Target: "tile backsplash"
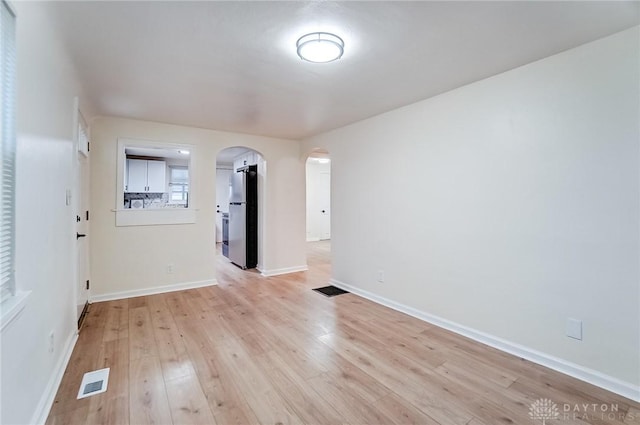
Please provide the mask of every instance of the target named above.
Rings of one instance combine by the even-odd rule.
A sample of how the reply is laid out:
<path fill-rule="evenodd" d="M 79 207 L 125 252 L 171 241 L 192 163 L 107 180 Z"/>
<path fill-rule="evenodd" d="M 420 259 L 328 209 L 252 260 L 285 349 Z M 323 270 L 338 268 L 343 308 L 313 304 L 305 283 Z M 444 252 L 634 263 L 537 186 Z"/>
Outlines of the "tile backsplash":
<path fill-rule="evenodd" d="M 168 200 L 168 193 L 124 193 L 124 208 L 127 209 L 131 208 L 131 202 L 135 200 L 142 200 L 145 209 L 150 208 L 186 208 L 188 205 L 180 204 L 170 204 Z"/>

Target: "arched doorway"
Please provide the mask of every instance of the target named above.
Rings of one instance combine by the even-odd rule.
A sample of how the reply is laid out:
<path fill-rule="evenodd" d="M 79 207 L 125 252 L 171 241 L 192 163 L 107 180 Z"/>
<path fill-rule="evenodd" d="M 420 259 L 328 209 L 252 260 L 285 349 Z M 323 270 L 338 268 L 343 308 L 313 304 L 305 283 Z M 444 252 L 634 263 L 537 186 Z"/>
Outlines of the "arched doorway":
<path fill-rule="evenodd" d="M 217 154 L 216 161 L 216 246 L 218 264 L 225 267 L 232 264 L 241 269 L 259 271 L 263 265 L 264 228 L 263 224 L 264 210 L 263 205 L 266 174 L 266 162 L 260 153 L 248 147 L 237 146 L 224 149 Z"/>
<path fill-rule="evenodd" d="M 331 162 L 329 154 L 326 150 L 315 149 L 307 158 L 305 166 L 306 174 L 306 226 L 307 254 L 307 263 L 309 267 L 330 265 L 331 247 Z"/>

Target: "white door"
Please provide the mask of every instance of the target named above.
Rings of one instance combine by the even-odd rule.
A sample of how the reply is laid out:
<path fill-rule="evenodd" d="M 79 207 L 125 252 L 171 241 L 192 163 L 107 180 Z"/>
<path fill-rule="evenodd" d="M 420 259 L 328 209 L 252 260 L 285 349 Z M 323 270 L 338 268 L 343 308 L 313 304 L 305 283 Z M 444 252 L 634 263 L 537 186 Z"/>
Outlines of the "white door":
<path fill-rule="evenodd" d="M 311 241 L 326 240 L 331 238 L 331 222 L 330 188 L 331 184 L 330 163 L 320 163 L 316 160 L 308 159 L 306 167 L 307 176 L 306 180 L 307 198 L 307 241 Z"/>
<path fill-rule="evenodd" d="M 222 213 L 229 213 L 229 205 L 230 177 L 233 170 L 221 169 L 217 169 L 216 172 L 216 242 L 222 242 Z"/>
<path fill-rule="evenodd" d="M 320 240 L 327 240 L 331 238 L 331 229 L 330 210 L 331 206 L 330 199 L 330 172 L 321 172 L 319 177 L 317 198 L 320 217 Z"/>
<path fill-rule="evenodd" d="M 76 271 L 77 293 L 77 320 L 81 317 L 84 309 L 87 304 L 89 295 L 89 225 L 88 221 L 90 217 L 89 212 L 89 162 L 88 157 L 77 151 L 77 161 L 75 189 L 76 237 Z"/>

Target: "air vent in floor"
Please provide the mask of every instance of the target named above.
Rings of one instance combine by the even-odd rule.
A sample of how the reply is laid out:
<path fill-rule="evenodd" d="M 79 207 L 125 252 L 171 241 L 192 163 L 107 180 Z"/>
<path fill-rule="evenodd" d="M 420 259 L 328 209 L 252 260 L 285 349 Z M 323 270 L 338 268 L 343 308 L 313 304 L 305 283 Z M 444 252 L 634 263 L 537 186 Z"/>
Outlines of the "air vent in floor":
<path fill-rule="evenodd" d="M 90 372 L 84 374 L 78 394 L 77 399 L 80 399 L 105 392 L 107 388 L 110 368 L 106 368 Z"/>
<path fill-rule="evenodd" d="M 332 285 L 330 286 L 329 286 L 318 288 L 313 289 L 313 290 L 322 294 L 328 297 L 331 297 L 343 294 L 349 293 L 349 292 L 340 288 L 339 288 Z"/>

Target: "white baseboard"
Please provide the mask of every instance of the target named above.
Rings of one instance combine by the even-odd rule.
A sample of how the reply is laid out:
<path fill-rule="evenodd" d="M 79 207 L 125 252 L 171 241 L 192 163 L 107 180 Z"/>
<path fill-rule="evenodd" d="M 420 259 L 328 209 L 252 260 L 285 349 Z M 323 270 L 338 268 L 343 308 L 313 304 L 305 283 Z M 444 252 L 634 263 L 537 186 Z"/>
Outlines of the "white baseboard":
<path fill-rule="evenodd" d="M 40 425 L 44 425 L 46 421 L 52 406 L 55 399 L 55 396 L 60 385 L 74 348 L 78 338 L 78 333 L 76 329 L 67 340 L 63 353 L 55 367 L 44 392 L 35 410 L 30 422 L 31 424 Z"/>
<path fill-rule="evenodd" d="M 123 299 L 135 297 L 151 295 L 203 287 L 217 285 L 217 280 L 211 280 L 188 282 L 174 284 L 155 287 L 124 291 L 110 293 L 92 296 L 90 298 L 90 302 L 99 302 Z"/>
<path fill-rule="evenodd" d="M 267 270 L 259 270 L 262 276 L 268 277 L 285 274 L 304 271 L 308 271 L 308 267 L 305 263 L 305 265 L 277 269 Z"/>
<path fill-rule="evenodd" d="M 335 286 L 349 291 L 377 303 L 456 333 L 497 349 L 533 362 L 612 392 L 640 403 L 640 386 L 622 380 L 536 350 L 503 339 L 416 309 L 337 280 L 331 278 L 330 283 Z"/>
<path fill-rule="evenodd" d="M 306 241 L 309 242 L 315 242 L 320 241 L 320 238 L 318 237 L 307 237 Z"/>

